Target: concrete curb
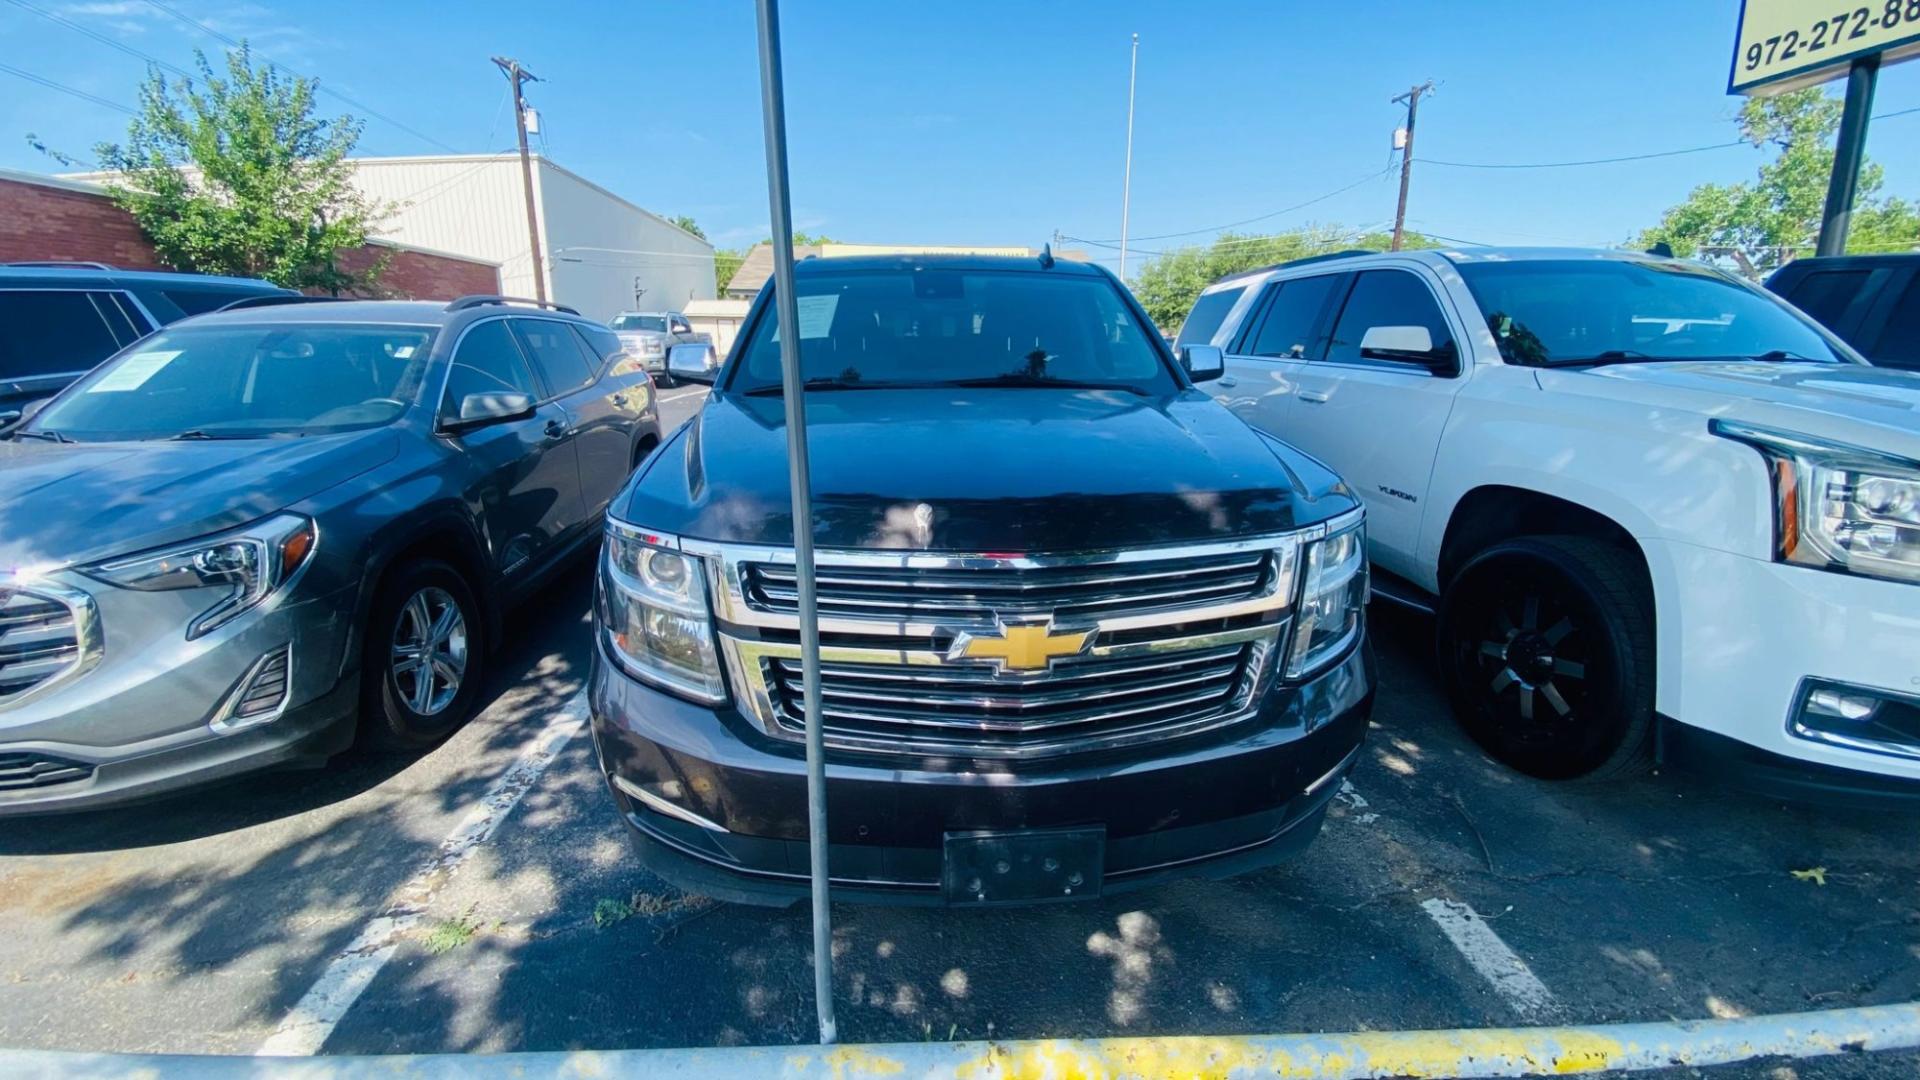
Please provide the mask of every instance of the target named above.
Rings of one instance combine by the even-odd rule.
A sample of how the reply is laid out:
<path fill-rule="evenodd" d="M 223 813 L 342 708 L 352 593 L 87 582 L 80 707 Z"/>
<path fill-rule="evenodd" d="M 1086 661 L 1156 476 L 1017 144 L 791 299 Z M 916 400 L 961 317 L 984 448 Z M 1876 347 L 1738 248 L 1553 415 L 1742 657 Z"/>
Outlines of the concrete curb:
<path fill-rule="evenodd" d="M 448 1080 L 455 1077 L 596 1078 L 633 1076 L 694 1079 L 770 1076 L 795 1078 L 950 1077 L 989 1080 L 1093 1078 L 1278 1077 L 1319 1080 L 1386 1077 L 1503 1077 L 1728 1064 L 1766 1057 L 1800 1058 L 1920 1047 L 1920 1003 L 1722 1020 L 1558 1027 L 1275 1036 L 1211 1036 L 902 1044 L 373 1057 L 260 1058 L 0 1051 L 0 1076 L 80 1080 L 109 1077 L 200 1078 L 282 1077 L 303 1080 Z"/>

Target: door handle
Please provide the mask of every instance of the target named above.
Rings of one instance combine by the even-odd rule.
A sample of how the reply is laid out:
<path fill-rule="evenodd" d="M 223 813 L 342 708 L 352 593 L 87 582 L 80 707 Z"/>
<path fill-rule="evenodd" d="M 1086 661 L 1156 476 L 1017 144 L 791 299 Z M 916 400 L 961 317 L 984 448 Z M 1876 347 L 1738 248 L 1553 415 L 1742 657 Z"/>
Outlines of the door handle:
<path fill-rule="evenodd" d="M 610 400 L 613 405 L 620 408 L 625 408 L 628 403 L 628 397 L 623 393 L 616 393 L 611 396 Z"/>
<path fill-rule="evenodd" d="M 547 422 L 544 429 L 545 436 L 551 440 L 559 440 L 573 433 L 564 421 L 554 419 Z"/>
<path fill-rule="evenodd" d="M 1298 398 L 1304 402 L 1311 403 L 1325 403 L 1330 400 L 1330 396 L 1327 392 L 1302 389 L 1297 391 Z"/>

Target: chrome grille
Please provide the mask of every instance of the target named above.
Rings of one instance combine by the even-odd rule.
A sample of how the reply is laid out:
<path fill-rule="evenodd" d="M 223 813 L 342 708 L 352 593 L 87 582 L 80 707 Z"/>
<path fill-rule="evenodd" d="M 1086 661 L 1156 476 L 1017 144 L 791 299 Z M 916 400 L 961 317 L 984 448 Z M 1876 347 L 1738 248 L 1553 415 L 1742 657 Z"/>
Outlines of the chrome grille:
<path fill-rule="evenodd" d="M 56 597 L 0 585 L 0 706 L 16 700 L 75 667 L 82 659 L 83 635 L 77 610 Z"/>
<path fill-rule="evenodd" d="M 1241 550 L 1209 555 L 1090 565 L 1022 565 L 1009 561 L 977 560 L 981 565 L 938 569 L 896 565 L 817 565 L 816 587 L 820 614 L 873 619 L 963 621 L 995 616 L 1049 615 L 1060 624 L 1242 601 L 1258 595 L 1269 574 L 1269 552 Z M 782 613 L 798 612 L 795 568 L 789 563 L 748 563 L 742 567 L 741 579 L 746 601 L 760 610 Z"/>
<path fill-rule="evenodd" d="M 1107 741 L 1146 731 L 1159 733 L 1228 715 L 1244 700 L 1259 671 L 1265 647 L 1254 642 L 1167 653 L 1059 661 L 1051 670 L 1029 675 L 999 674 L 989 667 L 962 664 L 912 665 L 834 662 L 822 664 L 821 709 L 824 736 L 838 745 L 918 752 L 960 752 L 973 756 L 1025 755 L 1082 748 L 1091 740 Z M 778 726 L 795 739 L 804 732 L 800 661 L 771 657 L 763 661 Z"/>
<path fill-rule="evenodd" d="M 0 792 L 45 788 L 81 781 L 93 775 L 93 765 L 32 753 L 0 753 Z"/>

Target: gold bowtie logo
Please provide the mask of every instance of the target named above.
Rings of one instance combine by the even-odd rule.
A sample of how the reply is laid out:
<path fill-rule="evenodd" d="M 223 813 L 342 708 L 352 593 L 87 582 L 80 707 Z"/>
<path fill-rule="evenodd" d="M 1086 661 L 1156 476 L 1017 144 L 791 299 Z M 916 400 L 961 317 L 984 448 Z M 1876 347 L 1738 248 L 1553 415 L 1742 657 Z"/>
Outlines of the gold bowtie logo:
<path fill-rule="evenodd" d="M 949 659 L 995 660 L 1002 670 L 1032 671 L 1047 668 L 1053 659 L 1077 654 L 1083 651 L 1093 635 L 1091 630 L 1056 633 L 1047 625 L 1004 626 L 998 635 L 959 634 L 949 652 Z"/>

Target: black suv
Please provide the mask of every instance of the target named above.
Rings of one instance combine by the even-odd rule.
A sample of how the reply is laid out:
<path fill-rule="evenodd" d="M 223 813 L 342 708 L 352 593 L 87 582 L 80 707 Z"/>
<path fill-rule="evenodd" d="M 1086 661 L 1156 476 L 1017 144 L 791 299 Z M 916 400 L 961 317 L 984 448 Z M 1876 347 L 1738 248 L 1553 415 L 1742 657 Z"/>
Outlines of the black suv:
<path fill-rule="evenodd" d="M 1100 267 L 1049 259 L 878 257 L 803 261 L 796 269 L 798 331 L 808 403 L 833 887 L 845 895 L 964 904 L 1088 898 L 1173 874 L 1242 872 L 1305 846 L 1359 750 L 1373 698 L 1374 670 L 1362 623 L 1367 581 L 1360 501 L 1323 465 L 1242 423 L 1193 383 L 1222 373 L 1220 350 L 1199 344 L 1174 357 L 1122 283 Z M 799 620 L 779 347 L 767 288 L 718 374 L 705 366 L 709 345 L 679 345 L 668 359 L 674 376 L 715 385 L 701 412 L 646 462 L 611 507 L 597 592 L 598 645 L 590 693 L 595 740 L 613 797 L 655 871 L 706 895 L 783 903 L 808 889 Z"/>
<path fill-rule="evenodd" d="M 0 264 L 0 431 L 15 420 L 28 404 L 53 395 L 107 357 L 168 323 L 217 309 L 238 299 L 266 295 L 290 295 L 288 291 L 260 280 L 179 273 L 118 270 L 98 263 L 29 262 Z"/>
<path fill-rule="evenodd" d="M 1875 365 L 1920 371 L 1920 252 L 1899 254 L 1799 258 L 1773 273 L 1766 286 L 1832 330 Z"/>

